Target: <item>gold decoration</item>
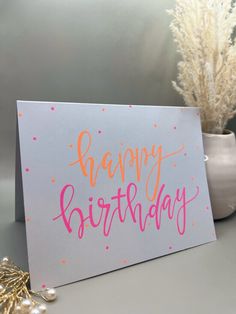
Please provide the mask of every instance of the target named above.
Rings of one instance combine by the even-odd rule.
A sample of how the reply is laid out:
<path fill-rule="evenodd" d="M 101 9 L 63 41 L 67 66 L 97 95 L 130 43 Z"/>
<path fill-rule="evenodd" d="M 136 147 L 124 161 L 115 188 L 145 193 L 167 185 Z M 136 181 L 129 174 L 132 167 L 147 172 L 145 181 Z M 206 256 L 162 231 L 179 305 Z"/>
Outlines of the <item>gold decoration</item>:
<path fill-rule="evenodd" d="M 33 296 L 39 297 L 43 299 L 48 302 L 56 300 L 56 293 L 55 289 L 51 288 L 46 289 L 42 291 L 36 292 L 29 289 L 29 283 L 30 277 L 29 273 L 23 271 L 11 261 L 8 257 L 3 257 L 0 262 L 0 314 L 42 314 L 47 312 L 46 305 L 40 303 L 33 298 Z"/>

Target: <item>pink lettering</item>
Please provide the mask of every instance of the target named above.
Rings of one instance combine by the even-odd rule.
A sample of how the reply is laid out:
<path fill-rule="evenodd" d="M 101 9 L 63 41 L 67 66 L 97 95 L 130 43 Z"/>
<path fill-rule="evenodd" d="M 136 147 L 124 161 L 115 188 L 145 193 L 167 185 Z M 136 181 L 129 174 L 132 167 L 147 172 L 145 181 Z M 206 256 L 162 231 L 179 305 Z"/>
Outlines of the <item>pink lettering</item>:
<path fill-rule="evenodd" d="M 124 223 L 127 219 L 138 225 L 140 232 L 145 232 L 148 220 L 155 220 L 155 225 L 157 230 L 161 230 L 162 219 L 167 219 L 175 223 L 178 232 L 182 237 L 186 230 L 187 206 L 197 198 L 199 194 L 199 188 L 197 185 L 195 194 L 188 198 L 187 196 L 186 187 L 178 188 L 176 191 L 175 195 L 165 194 L 166 185 L 162 184 L 159 189 L 155 203 L 150 205 L 149 208 L 144 208 L 141 203 L 137 199 L 138 189 L 136 183 L 129 183 L 124 194 L 119 187 L 117 193 L 108 200 L 101 197 L 94 202 L 92 196 L 89 200 L 89 205 L 87 209 L 82 209 L 78 207 L 73 208 L 72 203 L 74 200 L 75 189 L 73 185 L 69 184 L 65 185 L 61 191 L 60 196 L 60 214 L 52 219 L 55 221 L 61 219 L 68 233 L 72 233 L 73 231 L 71 225 L 72 218 L 78 222 L 78 228 L 77 232 L 79 240 L 84 237 L 86 221 L 90 223 L 92 228 L 97 228 L 101 227 L 104 236 L 108 237 L 112 228 L 113 222 Z"/>

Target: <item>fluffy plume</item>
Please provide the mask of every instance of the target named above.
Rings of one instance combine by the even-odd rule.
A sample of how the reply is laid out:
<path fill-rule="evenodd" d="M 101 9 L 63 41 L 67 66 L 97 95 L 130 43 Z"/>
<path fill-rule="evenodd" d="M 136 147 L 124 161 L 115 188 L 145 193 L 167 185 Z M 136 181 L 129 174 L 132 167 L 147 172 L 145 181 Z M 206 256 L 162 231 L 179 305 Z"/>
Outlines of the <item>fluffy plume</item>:
<path fill-rule="evenodd" d="M 178 64 L 178 73 L 177 82 L 173 82 L 173 86 L 179 94 L 183 96 L 184 101 L 187 106 L 196 106 L 201 108 L 201 112 L 202 128 L 204 132 L 211 133 L 222 133 L 229 119 L 233 118 L 236 113 L 236 43 L 233 39 L 233 35 L 236 24 L 236 5 L 230 0 L 176 0 L 176 8 L 167 12 L 173 17 L 170 27 L 177 45 L 177 50 L 182 59 Z"/>

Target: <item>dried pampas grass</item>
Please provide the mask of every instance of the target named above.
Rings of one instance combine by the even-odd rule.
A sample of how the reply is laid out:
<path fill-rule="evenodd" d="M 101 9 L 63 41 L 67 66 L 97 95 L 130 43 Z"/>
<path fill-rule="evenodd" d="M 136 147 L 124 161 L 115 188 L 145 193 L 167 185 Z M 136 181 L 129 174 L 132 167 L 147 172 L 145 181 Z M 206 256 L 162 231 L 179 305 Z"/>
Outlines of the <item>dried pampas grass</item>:
<path fill-rule="evenodd" d="M 236 41 L 232 38 L 236 22 L 236 7 L 231 0 L 176 0 L 176 8 L 167 12 L 173 17 L 170 27 L 177 45 L 177 50 L 180 54 L 183 60 L 178 63 L 178 75 L 177 82 L 173 82 L 173 86 L 180 95 L 182 95 L 187 106 L 196 106 L 201 108 L 201 112 L 202 128 L 204 132 L 222 134 L 229 119 L 233 118 L 236 112 Z"/>

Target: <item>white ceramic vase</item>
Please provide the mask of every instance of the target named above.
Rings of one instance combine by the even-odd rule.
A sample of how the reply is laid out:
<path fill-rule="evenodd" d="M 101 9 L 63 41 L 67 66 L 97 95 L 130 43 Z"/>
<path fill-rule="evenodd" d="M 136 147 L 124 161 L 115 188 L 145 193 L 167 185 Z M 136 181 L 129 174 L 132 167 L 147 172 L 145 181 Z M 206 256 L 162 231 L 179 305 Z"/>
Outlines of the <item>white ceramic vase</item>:
<path fill-rule="evenodd" d="M 213 214 L 214 219 L 221 219 L 226 217 L 230 215 L 235 211 L 236 207 L 236 147 L 235 134 L 227 129 L 224 134 L 213 134 L 203 133 L 203 139 L 204 149 L 206 158 L 206 167 L 207 177 L 211 201 Z"/>

